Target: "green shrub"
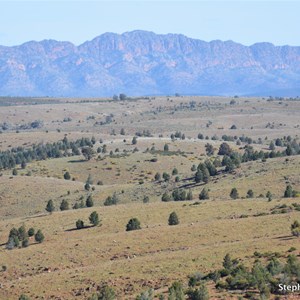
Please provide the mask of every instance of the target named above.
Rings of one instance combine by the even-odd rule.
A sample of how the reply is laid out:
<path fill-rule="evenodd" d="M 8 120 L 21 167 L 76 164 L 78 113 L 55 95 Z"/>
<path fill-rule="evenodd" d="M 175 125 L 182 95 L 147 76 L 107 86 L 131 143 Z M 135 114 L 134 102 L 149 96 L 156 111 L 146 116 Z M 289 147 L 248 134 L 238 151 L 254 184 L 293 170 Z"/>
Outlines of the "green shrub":
<path fill-rule="evenodd" d="M 136 218 L 131 218 L 133 219 L 130 219 L 126 226 L 126 231 L 138 230 L 141 229 L 140 221 Z"/>
<path fill-rule="evenodd" d="M 207 188 L 203 188 L 199 195 L 199 199 L 201 200 L 205 200 L 209 199 L 209 195 L 208 190 Z"/>
<path fill-rule="evenodd" d="M 179 219 L 176 213 L 177 212 L 173 212 L 169 215 L 168 224 L 171 225 L 178 225 L 179 223 Z"/>
<path fill-rule="evenodd" d="M 100 221 L 98 213 L 95 211 L 91 213 L 89 217 L 89 219 L 90 223 L 94 226 L 96 226 L 100 224 Z"/>
<path fill-rule="evenodd" d="M 77 229 L 81 229 L 84 228 L 84 222 L 80 219 L 79 218 L 76 222 L 76 227 Z"/>
<path fill-rule="evenodd" d="M 35 235 L 35 241 L 39 243 L 42 243 L 44 240 L 44 236 L 41 230 L 38 230 L 36 234 Z"/>

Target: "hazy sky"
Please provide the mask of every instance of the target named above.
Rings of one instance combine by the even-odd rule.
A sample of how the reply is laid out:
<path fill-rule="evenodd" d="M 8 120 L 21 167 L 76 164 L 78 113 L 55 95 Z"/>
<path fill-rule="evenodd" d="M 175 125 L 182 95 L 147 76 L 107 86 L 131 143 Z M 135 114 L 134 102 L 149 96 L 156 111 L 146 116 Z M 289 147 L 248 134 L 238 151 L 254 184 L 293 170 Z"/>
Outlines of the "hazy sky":
<path fill-rule="evenodd" d="M 207 41 L 218 39 L 225 40 L 232 40 L 247 45 L 264 41 L 271 42 L 277 45 L 300 45 L 300 27 L 299 23 L 300 7 L 300 1 L 246 1 L 242 0 L 238 1 L 169 1 L 160 1 L 156 0 L 148 1 L 70 1 L 6 1 L 0 0 L 0 45 L 16 45 L 31 40 L 55 39 L 71 41 L 77 45 L 106 32 L 112 32 L 121 33 L 138 29 L 147 30 L 157 33 L 179 33 Z"/>

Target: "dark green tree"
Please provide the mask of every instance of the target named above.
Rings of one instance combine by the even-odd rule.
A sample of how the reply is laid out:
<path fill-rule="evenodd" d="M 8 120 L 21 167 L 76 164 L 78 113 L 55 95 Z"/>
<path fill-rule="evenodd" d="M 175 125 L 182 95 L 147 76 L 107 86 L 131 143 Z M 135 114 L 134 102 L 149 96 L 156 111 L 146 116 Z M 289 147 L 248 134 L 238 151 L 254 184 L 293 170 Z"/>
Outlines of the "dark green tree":
<path fill-rule="evenodd" d="M 171 197 L 166 191 L 162 196 L 161 200 L 164 202 L 166 202 L 171 201 Z"/>
<path fill-rule="evenodd" d="M 266 193 L 266 197 L 268 198 L 268 201 L 271 201 L 273 197 L 272 193 L 269 191 Z"/>
<path fill-rule="evenodd" d="M 295 236 L 300 237 L 300 223 L 298 221 L 294 221 L 291 225 L 291 232 L 293 236 Z"/>
<path fill-rule="evenodd" d="M 60 205 L 60 210 L 62 211 L 70 209 L 69 208 L 69 204 L 67 200 L 65 199 L 63 199 Z"/>
<path fill-rule="evenodd" d="M 120 133 L 121 135 L 125 135 L 125 129 L 123 128 L 121 128 Z"/>
<path fill-rule="evenodd" d="M 20 241 L 21 241 L 25 240 L 28 236 L 27 231 L 24 224 L 23 226 L 22 224 L 22 226 L 18 228 L 18 237 Z"/>
<path fill-rule="evenodd" d="M 135 135 L 132 140 L 132 145 L 136 145 L 137 143 L 137 138 Z"/>
<path fill-rule="evenodd" d="M 189 290 L 187 293 L 188 296 L 188 300 L 209 300 L 209 293 L 207 288 L 205 284 L 203 283 L 201 283 L 199 287 L 193 290 Z"/>
<path fill-rule="evenodd" d="M 207 159 L 205 162 L 205 165 L 208 171 L 210 176 L 215 176 L 217 174 L 217 170 L 213 163 L 211 163 L 211 161 Z"/>
<path fill-rule="evenodd" d="M 201 200 L 205 200 L 209 199 L 209 195 L 208 190 L 207 188 L 203 188 L 199 195 L 199 199 Z"/>
<path fill-rule="evenodd" d="M 195 174 L 195 182 L 197 183 L 201 183 L 199 182 L 203 181 L 203 174 L 201 170 L 199 168 Z"/>
<path fill-rule="evenodd" d="M 87 192 L 88 191 L 90 190 L 90 184 L 89 183 L 85 183 L 84 188 Z"/>
<path fill-rule="evenodd" d="M 232 188 L 231 193 L 230 191 L 230 196 L 232 199 L 236 199 L 240 197 L 239 196 L 238 192 L 236 188 Z"/>
<path fill-rule="evenodd" d="M 40 229 L 36 232 L 35 237 L 35 241 L 39 243 L 42 243 L 43 242 L 45 237 L 44 236 L 44 235 Z"/>
<path fill-rule="evenodd" d="M 170 175 L 166 172 L 164 172 L 162 176 L 165 182 L 169 181 L 170 179 Z"/>
<path fill-rule="evenodd" d="M 206 153 L 208 156 L 212 156 L 214 153 L 214 148 L 212 144 L 207 143 L 205 146 Z"/>
<path fill-rule="evenodd" d="M 98 213 L 95 211 L 91 213 L 89 217 L 89 219 L 90 223 L 94 226 L 96 226 L 100 224 L 100 221 Z"/>
<path fill-rule="evenodd" d="M 84 156 L 86 160 L 91 160 L 91 159 L 95 153 L 92 147 L 90 146 L 86 146 L 88 147 L 83 147 L 81 150 L 82 155 Z"/>
<path fill-rule="evenodd" d="M 30 297 L 24 294 L 21 294 L 19 298 L 19 300 L 30 300 Z"/>
<path fill-rule="evenodd" d="M 247 192 L 247 193 L 246 197 L 249 198 L 253 198 L 254 197 L 254 193 L 252 189 L 249 189 Z"/>
<path fill-rule="evenodd" d="M 93 202 L 92 195 L 89 195 L 86 200 L 86 207 L 93 207 L 94 203 Z"/>
<path fill-rule="evenodd" d="M 232 151 L 229 145 L 228 144 L 224 142 L 224 143 L 221 144 L 219 148 L 218 155 L 225 155 L 229 156 L 230 155 Z"/>
<path fill-rule="evenodd" d="M 119 98 L 122 102 L 123 101 L 127 99 L 127 95 L 123 93 L 119 94 Z"/>
<path fill-rule="evenodd" d="M 149 201 L 149 196 L 144 195 L 143 199 L 143 203 L 149 203 L 150 199 Z"/>
<path fill-rule="evenodd" d="M 99 293 L 92 296 L 87 299 L 89 300 L 115 300 L 116 298 L 116 296 L 114 290 L 110 287 L 106 286 L 102 286 L 104 287 L 101 287 Z"/>
<path fill-rule="evenodd" d="M 183 300 L 185 299 L 184 290 L 182 284 L 179 282 L 173 282 L 171 286 L 168 290 L 168 300 Z"/>
<path fill-rule="evenodd" d="M 84 222 L 80 219 L 79 218 L 76 222 L 76 227 L 77 229 L 81 229 L 84 228 Z"/>
<path fill-rule="evenodd" d="M 64 173 L 64 179 L 66 180 L 70 180 L 71 178 L 71 176 L 69 172 L 68 171 Z"/>
<path fill-rule="evenodd" d="M 152 290 L 151 288 L 143 292 L 135 298 L 137 299 L 135 300 L 152 300 L 155 298 L 153 298 L 154 296 L 153 291 L 154 293 L 153 288 Z"/>
<path fill-rule="evenodd" d="M 133 219 L 130 219 L 126 226 L 126 231 L 138 230 L 141 229 L 140 221 L 136 218 L 131 218 Z"/>
<path fill-rule="evenodd" d="M 29 242 L 28 238 L 24 238 L 26 239 L 22 240 L 22 247 L 25 248 L 29 246 Z"/>
<path fill-rule="evenodd" d="M 87 179 L 86 182 L 87 183 L 90 185 L 94 184 L 93 183 L 93 179 L 91 175 L 92 174 L 89 174 Z"/>
<path fill-rule="evenodd" d="M 55 207 L 52 199 L 50 199 L 47 203 L 46 208 L 45 208 L 48 213 L 49 211 L 50 215 L 55 209 Z"/>
<path fill-rule="evenodd" d="M 284 195 L 285 198 L 289 198 L 293 196 L 293 190 L 291 185 L 287 185 L 285 190 Z"/>
<path fill-rule="evenodd" d="M 164 147 L 164 152 L 168 152 L 169 151 L 169 147 L 168 144 L 165 144 Z"/>
<path fill-rule="evenodd" d="M 34 236 L 35 232 L 35 229 L 34 228 L 30 228 L 28 231 L 28 236 L 30 237 Z"/>
<path fill-rule="evenodd" d="M 157 172 L 154 177 L 155 181 L 160 181 L 161 177 L 160 173 L 158 172 Z"/>
<path fill-rule="evenodd" d="M 204 139 L 204 135 L 200 133 L 198 135 L 198 139 Z"/>
<path fill-rule="evenodd" d="M 177 212 L 172 212 L 169 216 L 168 220 L 168 224 L 171 225 L 178 225 L 179 223 L 179 219 L 176 213 Z"/>
<path fill-rule="evenodd" d="M 233 266 L 233 262 L 229 253 L 227 253 L 224 258 L 223 261 L 223 265 L 224 269 L 225 269 L 229 271 L 231 270 Z"/>

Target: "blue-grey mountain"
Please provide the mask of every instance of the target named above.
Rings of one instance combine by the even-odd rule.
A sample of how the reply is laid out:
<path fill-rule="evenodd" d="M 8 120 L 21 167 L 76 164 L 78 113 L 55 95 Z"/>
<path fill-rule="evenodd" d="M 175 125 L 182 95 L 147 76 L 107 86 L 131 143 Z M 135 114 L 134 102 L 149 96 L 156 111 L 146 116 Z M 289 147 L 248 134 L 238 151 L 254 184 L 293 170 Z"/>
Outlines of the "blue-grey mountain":
<path fill-rule="evenodd" d="M 46 40 L 39 42 L 32 41 L 13 47 L 0 46 L 0 96 L 111 96 L 115 94 L 123 93 L 130 95 L 183 94 L 218 95 L 282 95 L 291 96 L 300 95 L 300 47 L 288 46 L 275 46 L 269 43 L 258 43 L 251 46 L 246 46 L 230 41 L 215 41 L 207 42 L 176 34 L 159 35 L 151 32 L 141 31 L 135 31 L 122 34 L 106 33 L 75 47 L 71 42 L 61 42 L 53 40 Z"/>

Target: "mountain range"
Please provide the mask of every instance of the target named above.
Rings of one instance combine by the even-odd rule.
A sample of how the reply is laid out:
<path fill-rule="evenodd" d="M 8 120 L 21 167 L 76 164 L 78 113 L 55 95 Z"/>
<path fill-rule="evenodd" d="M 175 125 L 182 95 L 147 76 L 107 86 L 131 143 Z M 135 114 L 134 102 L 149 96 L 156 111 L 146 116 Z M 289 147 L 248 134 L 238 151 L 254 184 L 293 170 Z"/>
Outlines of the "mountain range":
<path fill-rule="evenodd" d="M 111 96 L 115 94 L 124 93 L 130 96 L 145 95 L 173 94 L 214 95 L 232 95 L 293 96 L 300 95 L 300 47 L 290 46 L 275 46 L 270 43 L 257 43 L 250 46 L 246 46 L 232 41 L 224 41 L 216 40 L 209 42 L 190 38 L 180 34 L 156 34 L 152 32 L 138 30 L 121 34 L 106 33 L 99 36 L 78 46 L 71 43 L 52 40 L 30 41 L 18 46 L 0 46 L 0 96 L 67 96 L 90 97 Z"/>

